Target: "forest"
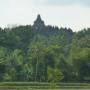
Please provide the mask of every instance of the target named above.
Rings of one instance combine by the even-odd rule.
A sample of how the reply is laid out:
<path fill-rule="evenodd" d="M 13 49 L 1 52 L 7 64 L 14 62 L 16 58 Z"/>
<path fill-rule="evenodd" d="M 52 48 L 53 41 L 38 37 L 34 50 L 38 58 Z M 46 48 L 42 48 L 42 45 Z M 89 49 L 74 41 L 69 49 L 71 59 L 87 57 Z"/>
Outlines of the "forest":
<path fill-rule="evenodd" d="M 40 15 L 38 15 L 36 20 L 35 20 L 33 25 L 21 25 L 10 28 L 11 27 L 1 28 L 0 29 L 0 82 L 16 82 L 20 81 L 27 82 L 70 82 L 90 82 L 90 28 L 86 28 L 81 30 L 77 32 L 72 32 L 74 31 L 70 28 L 66 28 L 60 27 L 62 28 L 56 27 L 58 26 L 45 25 L 44 21 L 41 19 Z"/>

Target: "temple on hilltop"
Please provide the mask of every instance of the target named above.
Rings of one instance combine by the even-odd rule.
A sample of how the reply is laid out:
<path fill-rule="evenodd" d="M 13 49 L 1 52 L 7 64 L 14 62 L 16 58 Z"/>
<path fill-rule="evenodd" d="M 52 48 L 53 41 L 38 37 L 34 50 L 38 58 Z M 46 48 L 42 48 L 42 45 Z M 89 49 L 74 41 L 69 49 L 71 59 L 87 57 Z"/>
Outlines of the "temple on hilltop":
<path fill-rule="evenodd" d="M 32 28 L 34 31 L 34 32 L 45 35 L 46 36 L 47 34 L 47 36 L 55 34 L 53 35 L 57 34 L 55 35 L 60 34 L 60 35 L 65 32 L 68 33 L 68 34 L 70 37 L 71 38 L 73 34 L 72 30 L 69 28 L 60 28 L 60 30 L 57 26 L 45 25 L 45 24 L 40 15 L 41 14 L 38 14 L 36 20 L 35 20 L 33 25 Z"/>
<path fill-rule="evenodd" d="M 40 14 L 38 14 L 36 20 L 34 21 L 33 28 L 36 30 L 40 30 L 45 27 L 44 21 L 42 20 Z"/>

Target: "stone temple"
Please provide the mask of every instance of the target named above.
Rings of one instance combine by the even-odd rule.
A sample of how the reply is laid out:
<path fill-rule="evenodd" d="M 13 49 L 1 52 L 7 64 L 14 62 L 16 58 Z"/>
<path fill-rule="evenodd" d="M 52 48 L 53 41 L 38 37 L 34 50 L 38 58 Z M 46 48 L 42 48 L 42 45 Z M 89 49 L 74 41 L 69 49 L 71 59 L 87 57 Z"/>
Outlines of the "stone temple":
<path fill-rule="evenodd" d="M 34 30 L 40 30 L 45 27 L 44 21 L 42 20 L 40 14 L 38 14 L 36 20 L 34 22 L 33 26 Z"/>

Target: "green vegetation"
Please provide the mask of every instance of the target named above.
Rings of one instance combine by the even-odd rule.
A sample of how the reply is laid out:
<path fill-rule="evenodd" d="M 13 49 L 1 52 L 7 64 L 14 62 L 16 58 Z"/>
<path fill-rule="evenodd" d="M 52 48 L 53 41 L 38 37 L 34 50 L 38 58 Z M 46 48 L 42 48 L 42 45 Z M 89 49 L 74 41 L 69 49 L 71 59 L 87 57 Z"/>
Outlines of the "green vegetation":
<path fill-rule="evenodd" d="M 29 25 L 23 26 L 18 26 L 11 28 L 3 28 L 5 29 L 0 28 L 0 82 L 38 82 L 42 83 L 43 82 L 55 84 L 53 83 L 66 83 L 71 82 L 76 83 L 81 82 L 86 83 L 86 82 L 90 83 L 90 28 L 82 30 L 78 32 L 74 32 L 69 28 L 61 28 L 50 26 L 46 26 L 42 20 L 41 21 L 40 15 L 39 15 L 33 26 Z M 4 84 L 9 87 L 9 83 L 5 84 L 6 83 L 2 83 L 0 84 L 1 86 L 0 87 L 3 87 Z M 21 83 L 24 84 L 20 86 L 29 85 L 30 87 L 30 85 L 34 86 L 30 83 L 30 84 Z M 11 86 L 14 84 L 10 83 L 10 87 Z M 43 87 L 46 85 L 42 86 Z"/>
<path fill-rule="evenodd" d="M 7 89 L 11 90 L 15 89 L 13 90 L 17 89 L 15 90 L 22 90 L 20 89 L 25 90 L 53 90 L 51 89 L 60 90 L 71 90 L 72 89 L 73 90 L 80 89 L 78 90 L 82 89 L 86 89 L 84 90 L 90 89 L 90 84 L 84 83 L 54 83 L 54 85 L 51 83 L 44 83 L 40 82 L 42 83 L 34 82 L 35 83 L 31 82 L 2 82 L 4 83 L 0 83 L 0 89 L 3 90 L 1 89 L 7 90 Z"/>

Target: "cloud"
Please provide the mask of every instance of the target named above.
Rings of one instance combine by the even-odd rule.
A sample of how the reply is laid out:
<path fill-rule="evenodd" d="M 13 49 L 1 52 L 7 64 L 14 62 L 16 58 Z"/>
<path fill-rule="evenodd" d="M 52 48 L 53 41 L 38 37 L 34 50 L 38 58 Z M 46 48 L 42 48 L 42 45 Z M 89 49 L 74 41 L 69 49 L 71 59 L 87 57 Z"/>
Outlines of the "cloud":
<path fill-rule="evenodd" d="M 90 27 L 90 17 L 89 19 L 90 15 L 90 8 L 85 7 L 77 5 L 71 5 L 69 6 L 60 6 L 52 7 L 54 6 L 48 7 L 44 7 L 46 8 L 42 7 L 41 9 L 36 8 L 38 9 L 35 11 L 39 11 L 41 15 L 43 20 L 45 20 L 45 23 L 51 25 L 55 25 L 61 27 L 69 27 L 73 29 L 75 31 L 81 30 L 81 29 L 85 28 Z"/>
<path fill-rule="evenodd" d="M 36 2 L 36 5 L 40 5 L 42 6 L 45 5 L 43 6 L 48 5 L 58 6 L 56 5 L 60 6 L 67 5 L 78 4 L 86 6 L 90 6 L 90 0 L 33 0 L 35 4 Z"/>
<path fill-rule="evenodd" d="M 74 31 L 83 29 L 84 28 L 90 27 L 90 8 L 88 7 L 84 7 L 84 5 L 89 6 L 90 4 L 88 0 L 74 0 L 76 1 L 72 0 L 51 0 L 53 1 L 49 0 L 0 0 L 0 27 L 4 27 L 8 24 L 33 24 L 33 22 L 35 19 L 37 15 L 37 14 L 41 14 L 43 20 L 45 21 L 46 25 L 50 24 L 51 25 L 56 25 L 60 27 L 62 26 L 63 27 L 69 27 L 73 29 Z M 79 3 L 82 3 L 82 5 L 79 5 Z"/>

